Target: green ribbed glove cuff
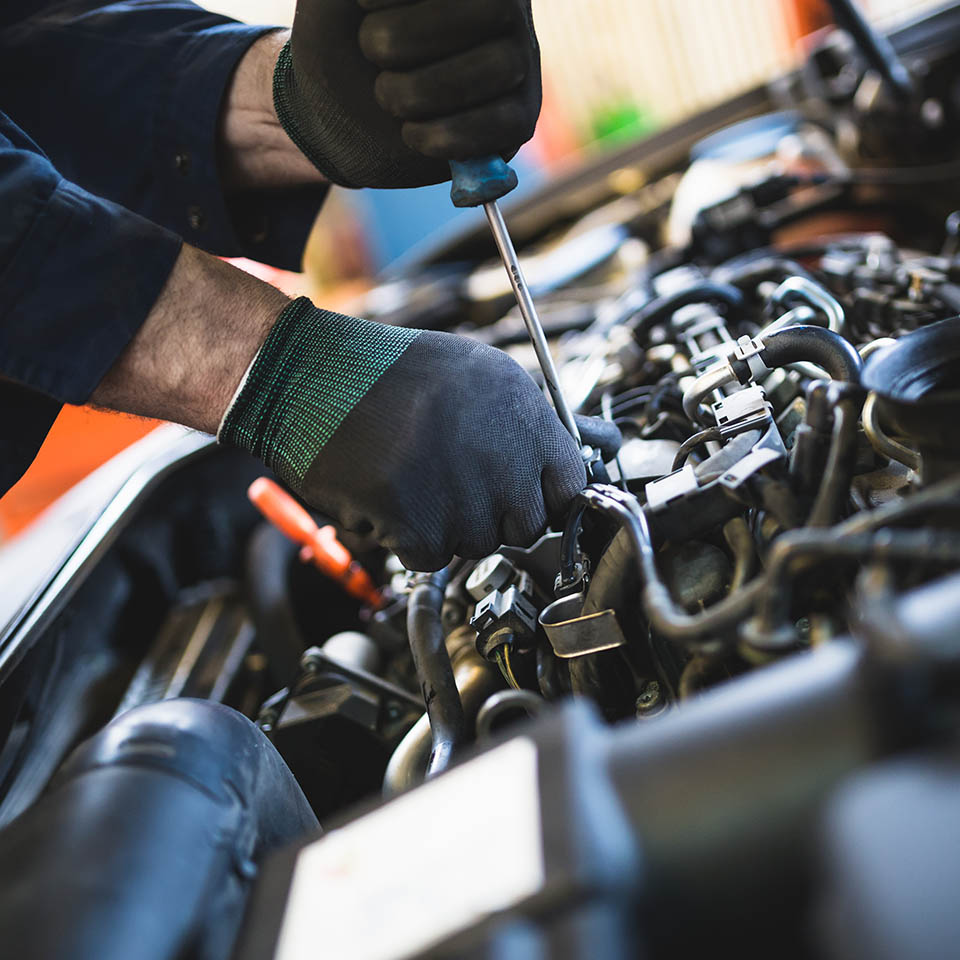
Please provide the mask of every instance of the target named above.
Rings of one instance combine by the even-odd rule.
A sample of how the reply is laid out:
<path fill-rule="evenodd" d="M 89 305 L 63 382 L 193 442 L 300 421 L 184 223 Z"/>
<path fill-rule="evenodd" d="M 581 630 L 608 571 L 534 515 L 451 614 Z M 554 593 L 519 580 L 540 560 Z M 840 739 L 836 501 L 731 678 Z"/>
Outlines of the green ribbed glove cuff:
<path fill-rule="evenodd" d="M 223 444 L 238 447 L 258 457 L 292 488 L 298 491 L 309 468 L 351 410 L 419 335 L 421 330 L 393 327 L 316 308 L 308 298 L 297 299 L 283 310 L 251 366 L 218 431 L 218 440 Z"/>

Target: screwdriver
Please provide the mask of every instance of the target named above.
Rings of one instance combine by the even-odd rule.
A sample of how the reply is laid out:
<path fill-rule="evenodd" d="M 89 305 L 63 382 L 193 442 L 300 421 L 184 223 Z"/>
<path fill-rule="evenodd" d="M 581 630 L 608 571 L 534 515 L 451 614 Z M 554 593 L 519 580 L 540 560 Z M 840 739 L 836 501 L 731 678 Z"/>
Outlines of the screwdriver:
<path fill-rule="evenodd" d="M 560 388 L 558 375 L 539 316 L 527 285 L 511 238 L 497 201 L 516 187 L 518 182 L 516 172 L 498 155 L 462 161 L 450 161 L 452 178 L 451 199 L 456 208 L 483 206 L 497 248 L 511 283 L 521 315 L 535 352 L 556 412 L 562 424 L 575 440 L 589 468 L 594 459 L 594 451 L 584 446 L 573 414 Z"/>
<path fill-rule="evenodd" d="M 353 558 L 350 553 L 340 542 L 332 524 L 320 527 L 303 507 L 286 491 L 267 477 L 258 477 L 248 488 L 248 498 L 268 520 L 290 539 L 301 545 L 300 560 L 311 563 L 327 576 L 338 582 L 346 592 L 377 610 L 384 605 L 384 598 L 367 572 Z"/>

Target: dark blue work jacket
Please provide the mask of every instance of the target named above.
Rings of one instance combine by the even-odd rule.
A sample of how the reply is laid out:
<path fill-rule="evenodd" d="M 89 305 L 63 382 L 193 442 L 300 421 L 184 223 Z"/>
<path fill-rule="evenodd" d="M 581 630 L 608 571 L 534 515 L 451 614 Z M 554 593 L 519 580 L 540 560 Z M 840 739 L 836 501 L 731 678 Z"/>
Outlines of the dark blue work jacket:
<path fill-rule="evenodd" d="M 16 482 L 30 463 L 63 403 L 84 403 L 146 317 L 163 286 L 184 239 L 217 255 L 247 257 L 297 270 L 306 237 L 324 195 L 322 187 L 226 194 L 217 175 L 216 135 L 219 107 L 232 70 L 251 43 L 271 28 L 242 25 L 183 0 L 0 0 L 0 495 Z"/>

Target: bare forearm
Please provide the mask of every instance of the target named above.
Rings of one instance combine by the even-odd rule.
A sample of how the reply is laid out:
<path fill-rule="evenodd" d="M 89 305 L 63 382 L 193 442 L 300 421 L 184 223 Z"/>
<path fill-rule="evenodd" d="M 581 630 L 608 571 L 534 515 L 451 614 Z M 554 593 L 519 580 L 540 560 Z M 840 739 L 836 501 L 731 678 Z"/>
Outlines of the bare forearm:
<path fill-rule="evenodd" d="M 235 189 L 275 187 L 324 182 L 322 175 L 294 144 L 280 125 L 274 108 L 272 90 L 273 71 L 280 51 L 289 36 L 289 31 L 276 31 L 260 38 L 252 45 L 237 66 L 226 92 L 220 118 L 218 135 L 221 170 L 227 187 Z"/>
<path fill-rule="evenodd" d="M 140 330 L 94 392 L 91 402 L 114 410 L 181 423 L 205 432 L 214 433 L 246 369 L 289 299 L 273 287 L 209 255 L 185 244 L 161 295 Z"/>

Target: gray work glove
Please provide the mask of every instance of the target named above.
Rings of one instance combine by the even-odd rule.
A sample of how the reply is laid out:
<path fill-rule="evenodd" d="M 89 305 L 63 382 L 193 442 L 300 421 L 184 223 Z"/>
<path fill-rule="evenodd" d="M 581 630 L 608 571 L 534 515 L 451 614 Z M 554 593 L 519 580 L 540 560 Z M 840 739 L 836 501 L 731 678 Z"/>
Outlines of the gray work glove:
<path fill-rule="evenodd" d="M 274 77 L 274 99 L 281 124 L 301 150 L 332 182 L 351 187 L 412 187 L 449 180 L 448 161 L 498 154 L 509 158 L 533 134 L 541 104 L 540 54 L 528 0 L 299 0 L 290 41 L 279 58 Z"/>
<path fill-rule="evenodd" d="M 529 546 L 544 529 L 549 515 L 560 514 L 585 483 L 585 470 L 577 447 L 530 376 L 505 353 L 470 339 L 445 333 L 399 328 L 318 310 L 305 298 L 293 302 L 279 317 L 220 426 L 219 440 L 256 454 L 309 503 L 336 518 L 345 528 L 369 533 L 396 553 L 409 569 L 435 571 L 455 555 L 480 559 L 502 544 Z M 607 422 L 591 432 L 592 421 L 583 418 L 587 442 L 610 448 L 620 438 Z"/>

